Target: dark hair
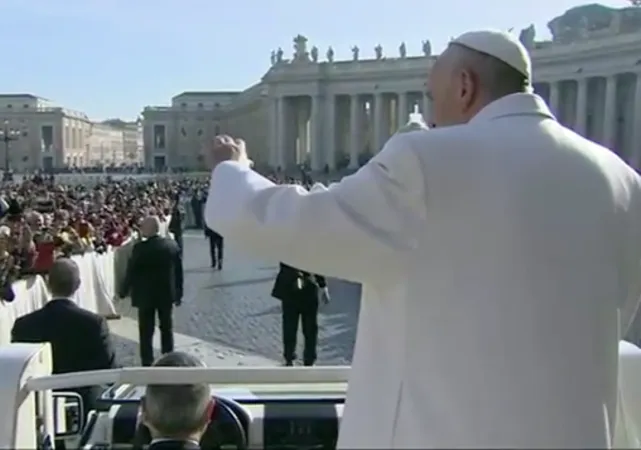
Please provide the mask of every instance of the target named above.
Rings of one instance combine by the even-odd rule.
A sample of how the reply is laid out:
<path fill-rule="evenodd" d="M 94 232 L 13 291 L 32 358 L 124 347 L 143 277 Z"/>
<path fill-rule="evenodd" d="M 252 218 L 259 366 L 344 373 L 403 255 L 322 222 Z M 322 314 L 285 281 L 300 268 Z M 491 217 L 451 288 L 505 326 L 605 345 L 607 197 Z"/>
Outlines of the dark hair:
<path fill-rule="evenodd" d="M 173 385 L 157 385 L 151 384 L 147 386 L 143 403 L 147 419 L 157 431 L 167 438 L 179 436 L 188 433 L 193 433 L 203 426 L 204 415 L 211 401 L 211 391 L 208 383 L 197 383 L 195 384 Z M 203 363 L 197 358 L 187 353 L 181 352 L 172 352 L 162 356 L 154 363 L 152 367 L 204 367 Z"/>

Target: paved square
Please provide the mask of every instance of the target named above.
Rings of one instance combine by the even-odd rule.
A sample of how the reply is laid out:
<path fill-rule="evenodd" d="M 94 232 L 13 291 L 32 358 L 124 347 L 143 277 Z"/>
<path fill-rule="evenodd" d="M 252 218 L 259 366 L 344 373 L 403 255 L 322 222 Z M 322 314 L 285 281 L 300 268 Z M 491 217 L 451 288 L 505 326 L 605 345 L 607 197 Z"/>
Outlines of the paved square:
<path fill-rule="evenodd" d="M 209 366 L 266 365 L 278 365 L 282 360 L 280 302 L 269 296 L 277 270 L 277 263 L 266 264 L 250 260 L 227 246 L 225 265 L 223 271 L 215 271 L 209 267 L 208 243 L 201 232 L 188 231 L 184 237 L 185 294 L 182 305 L 174 311 L 174 330 L 176 334 L 176 350 L 185 350 L 200 356 Z M 351 363 L 360 303 L 360 286 L 339 280 L 328 280 L 332 303 L 321 307 L 319 319 L 318 365 L 345 365 Z M 116 306 L 123 319 L 110 321 L 110 327 L 117 343 L 118 358 L 122 365 L 139 365 L 137 335 L 136 310 L 123 302 Z M 159 348 L 158 330 L 155 336 L 155 349 Z M 299 347 L 303 337 L 299 336 Z"/>

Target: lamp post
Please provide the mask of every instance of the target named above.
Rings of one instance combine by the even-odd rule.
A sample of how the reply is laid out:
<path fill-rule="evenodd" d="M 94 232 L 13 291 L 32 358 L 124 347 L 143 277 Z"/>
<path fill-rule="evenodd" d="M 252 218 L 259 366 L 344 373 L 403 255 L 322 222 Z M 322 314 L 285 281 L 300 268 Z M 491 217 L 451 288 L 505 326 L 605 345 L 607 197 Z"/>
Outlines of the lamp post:
<path fill-rule="evenodd" d="M 20 139 L 20 130 L 9 127 L 9 120 L 4 120 L 3 127 L 0 131 L 0 140 L 4 141 L 5 151 L 4 169 L 7 173 L 9 170 L 9 156 L 10 142 Z"/>

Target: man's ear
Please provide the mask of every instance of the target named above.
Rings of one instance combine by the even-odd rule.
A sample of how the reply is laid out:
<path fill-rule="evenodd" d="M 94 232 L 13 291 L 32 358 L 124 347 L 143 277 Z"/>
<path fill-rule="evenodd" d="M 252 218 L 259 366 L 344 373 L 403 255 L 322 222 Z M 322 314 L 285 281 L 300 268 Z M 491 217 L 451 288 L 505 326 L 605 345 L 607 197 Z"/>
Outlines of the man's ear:
<path fill-rule="evenodd" d="M 215 407 L 215 400 L 212 398 L 206 408 L 205 411 L 203 419 L 203 424 L 208 425 L 211 421 Z"/>
<path fill-rule="evenodd" d="M 146 402 L 146 397 L 142 396 L 140 400 L 140 407 L 138 417 L 139 417 L 138 422 L 147 425 L 146 415 L 147 417 L 146 409 L 147 411 Z"/>

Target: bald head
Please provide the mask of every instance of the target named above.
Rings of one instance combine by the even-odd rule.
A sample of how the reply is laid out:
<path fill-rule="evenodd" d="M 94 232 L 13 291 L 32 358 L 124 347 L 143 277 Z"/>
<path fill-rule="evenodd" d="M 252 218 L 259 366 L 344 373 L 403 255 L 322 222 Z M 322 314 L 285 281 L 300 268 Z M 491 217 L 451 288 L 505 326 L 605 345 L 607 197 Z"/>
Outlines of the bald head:
<path fill-rule="evenodd" d="M 148 216 L 143 219 L 140 227 L 141 235 L 145 238 L 149 238 L 158 235 L 160 230 L 160 219 L 156 216 Z"/>
<path fill-rule="evenodd" d="M 436 126 L 448 126 L 466 123 L 488 104 L 509 94 L 528 92 L 530 88 L 530 81 L 528 76 L 501 60 L 489 54 L 475 50 L 454 41 L 448 47 L 439 57 L 432 69 L 429 82 L 430 91 L 433 98 L 432 108 L 433 120 Z"/>
<path fill-rule="evenodd" d="M 61 258 L 56 260 L 50 268 L 47 281 L 48 287 L 53 298 L 68 298 L 72 297 L 80 286 L 80 275 L 78 266 L 73 260 L 66 258 Z"/>

